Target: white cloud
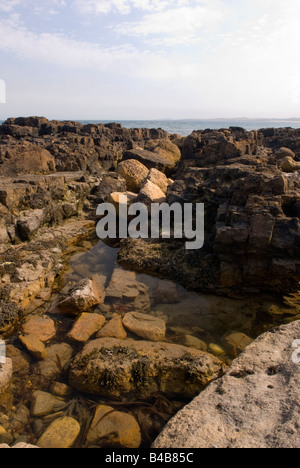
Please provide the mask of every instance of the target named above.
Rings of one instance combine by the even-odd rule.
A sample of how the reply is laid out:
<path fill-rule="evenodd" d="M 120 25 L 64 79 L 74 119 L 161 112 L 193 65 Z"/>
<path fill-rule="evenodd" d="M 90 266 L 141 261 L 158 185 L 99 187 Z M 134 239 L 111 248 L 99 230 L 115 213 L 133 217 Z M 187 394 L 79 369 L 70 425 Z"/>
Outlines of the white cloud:
<path fill-rule="evenodd" d="M 112 12 L 116 12 L 122 14 L 128 14 L 134 9 L 145 11 L 153 12 L 158 11 L 162 11 L 166 9 L 175 6 L 179 6 L 191 3 L 197 2 L 200 0 L 74 0 L 75 5 L 81 13 L 86 14 L 106 14 Z"/>
<path fill-rule="evenodd" d="M 11 12 L 16 6 L 20 4 L 21 0 L 0 0 L 0 11 L 5 12 Z"/>
<path fill-rule="evenodd" d="M 221 5 L 219 1 L 211 0 L 209 4 L 205 4 L 196 6 L 181 6 L 154 13 L 146 14 L 141 21 L 120 23 L 116 26 L 113 26 L 114 31 L 120 34 L 139 37 L 155 36 L 162 39 L 155 39 L 153 44 L 160 44 L 169 45 L 182 44 L 189 45 L 196 42 L 201 42 L 209 31 L 216 31 L 220 22 L 224 15 Z"/>

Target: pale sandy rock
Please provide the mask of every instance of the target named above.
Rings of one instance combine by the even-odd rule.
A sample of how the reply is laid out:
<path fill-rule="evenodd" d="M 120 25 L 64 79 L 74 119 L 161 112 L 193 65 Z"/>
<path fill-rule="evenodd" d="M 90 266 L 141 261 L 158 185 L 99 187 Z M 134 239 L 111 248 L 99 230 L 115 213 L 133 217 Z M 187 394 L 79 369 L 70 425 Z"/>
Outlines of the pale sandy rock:
<path fill-rule="evenodd" d="M 278 165 L 282 170 L 283 172 L 290 173 L 297 171 L 300 171 L 300 162 L 297 162 L 291 157 L 289 155 L 278 161 Z"/>
<path fill-rule="evenodd" d="M 143 187 L 140 192 L 138 196 L 135 200 L 135 203 L 141 203 L 145 204 L 148 208 L 151 208 L 151 204 L 156 203 L 161 204 L 166 202 L 166 197 L 165 193 L 161 190 L 161 188 L 156 185 L 152 182 L 148 180 Z"/>
<path fill-rule="evenodd" d="M 151 182 L 160 188 L 165 195 L 166 195 L 168 186 L 169 184 L 169 180 L 166 176 L 166 175 L 156 169 L 151 169 L 147 177 L 147 180 Z"/>
<path fill-rule="evenodd" d="M 126 180 L 127 188 L 130 192 L 138 193 L 143 185 L 144 181 L 147 177 L 149 170 L 148 168 L 138 161 L 133 159 L 129 159 L 120 163 L 117 168 L 117 172 Z"/>
<path fill-rule="evenodd" d="M 105 322 L 105 318 L 101 315 L 90 313 L 82 313 L 78 319 L 70 332 L 68 333 L 67 338 L 78 342 L 83 343 L 87 342 L 90 338 L 104 326 Z"/>
<path fill-rule="evenodd" d="M 100 439 L 106 438 L 105 442 L 105 446 L 120 447 L 130 449 L 136 449 L 140 447 L 141 441 L 141 433 L 140 428 L 136 420 L 132 415 L 114 410 L 112 407 L 101 405 L 97 407 L 96 412 L 87 436 L 87 442 L 90 444 L 95 443 Z"/>
<path fill-rule="evenodd" d="M 299 345 L 292 346 L 295 340 L 299 340 L 300 334 L 300 320 L 273 330 L 261 336 L 255 341 L 236 359 L 223 377 L 213 382 L 190 404 L 177 414 L 168 424 L 153 446 L 155 448 L 287 448 L 298 448 L 300 443 L 299 432 L 299 419 L 300 415 L 299 402 L 300 376 L 299 352 Z"/>
<path fill-rule="evenodd" d="M 150 315 L 142 314 L 135 312 L 127 313 L 123 319 L 123 323 L 126 328 L 137 335 L 145 339 L 153 341 L 160 341 L 165 338 L 166 330 L 166 323 L 162 320 L 156 317 Z"/>
<path fill-rule="evenodd" d="M 45 342 L 49 341 L 55 337 L 56 333 L 55 325 L 54 321 L 50 318 L 46 316 L 36 316 L 31 318 L 24 324 L 22 328 L 22 332 L 26 335 L 33 335 L 37 337 L 40 341 Z"/>

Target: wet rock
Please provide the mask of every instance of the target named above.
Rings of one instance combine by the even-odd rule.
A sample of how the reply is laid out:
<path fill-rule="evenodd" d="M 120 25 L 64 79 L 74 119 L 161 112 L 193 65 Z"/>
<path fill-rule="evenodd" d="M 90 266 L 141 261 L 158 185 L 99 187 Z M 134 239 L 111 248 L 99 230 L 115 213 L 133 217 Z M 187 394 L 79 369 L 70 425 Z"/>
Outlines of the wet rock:
<path fill-rule="evenodd" d="M 235 357 L 246 349 L 246 347 L 250 345 L 253 341 L 250 337 L 242 333 L 235 331 L 229 333 L 224 336 L 223 341 L 225 346 L 231 354 Z"/>
<path fill-rule="evenodd" d="M 299 444 L 299 408 L 300 368 L 298 363 L 299 355 L 299 348 L 292 348 L 294 341 L 299 339 L 300 331 L 300 321 L 274 329 L 261 336 L 255 341 L 236 359 L 223 377 L 213 382 L 195 400 L 176 415 L 163 431 L 154 444 L 153 448 L 248 448 L 297 448 Z"/>
<path fill-rule="evenodd" d="M 17 348 L 12 345 L 7 345 L 6 350 L 7 357 L 9 357 L 12 361 L 13 369 L 13 373 L 16 374 L 25 374 L 29 372 L 31 361 L 31 359 L 29 355 Z"/>
<path fill-rule="evenodd" d="M 10 423 L 10 427 L 13 431 L 17 433 L 20 432 L 29 424 L 30 420 L 30 413 L 29 409 L 25 406 L 24 405 L 20 405 L 17 409 L 16 411 L 11 418 Z"/>
<path fill-rule="evenodd" d="M 206 352 L 208 347 L 206 343 L 199 339 L 193 336 L 189 335 L 183 335 L 182 339 L 181 340 L 181 344 L 185 346 L 190 347 Z"/>
<path fill-rule="evenodd" d="M 166 330 L 166 325 L 164 321 L 156 317 L 149 315 L 141 314 L 136 312 L 132 312 L 125 315 L 123 322 L 124 326 L 129 330 L 139 336 L 145 339 L 152 341 L 160 341 L 165 338 Z"/>
<path fill-rule="evenodd" d="M 123 326 L 122 318 L 118 314 L 114 314 L 112 319 L 101 329 L 97 335 L 97 338 L 103 338 L 108 337 L 120 339 L 124 339 L 128 336 Z"/>
<path fill-rule="evenodd" d="M 119 340 L 112 338 L 102 338 L 88 343 L 72 363 L 69 376 L 69 383 L 76 390 L 114 399 L 148 398 L 155 393 L 162 393 L 171 398 L 192 398 L 200 392 L 210 381 L 218 376 L 221 371 L 222 365 L 219 360 L 210 355 L 194 349 L 172 344 L 129 340 Z"/>
<path fill-rule="evenodd" d="M 40 375 L 46 378 L 51 379 L 57 379 L 61 375 L 63 371 L 67 369 L 72 359 L 73 355 L 73 351 L 72 347 L 67 344 L 63 343 L 61 344 L 57 344 L 47 347 L 47 358 L 37 364 L 37 370 Z"/>
<path fill-rule="evenodd" d="M 90 429 L 87 436 L 87 442 L 89 445 L 96 444 L 101 438 L 104 444 L 106 448 L 107 446 L 136 449 L 140 447 L 141 441 L 141 434 L 139 425 L 133 416 L 129 414 L 116 411 L 111 407 L 102 405 L 98 406 Z M 101 442 L 99 444 L 101 447 Z"/>
<path fill-rule="evenodd" d="M 0 363 L 0 396 L 6 392 L 10 387 L 12 379 L 13 373 L 12 367 L 12 363 L 11 359 L 7 358 L 6 359 L 6 363 L 4 364 Z"/>
<path fill-rule="evenodd" d="M 83 343 L 87 342 L 91 337 L 103 327 L 105 323 L 105 319 L 102 315 L 87 313 L 82 313 L 78 319 L 70 332 L 68 333 L 67 338 L 78 342 Z"/>
<path fill-rule="evenodd" d="M 76 440 L 79 435 L 81 429 L 79 423 L 75 419 L 68 417 L 64 417 L 56 420 L 51 424 L 38 441 L 37 444 L 40 448 L 49 449 L 53 448 L 60 449 L 67 449 L 72 447 Z"/>
<path fill-rule="evenodd" d="M 95 306 L 104 302 L 104 298 L 99 296 L 99 290 L 97 286 L 96 282 L 89 279 L 85 279 L 80 282 L 75 288 L 71 289 L 67 297 L 60 302 L 58 306 L 59 310 L 66 315 L 75 316 L 83 312 L 85 312 L 91 309 Z"/>
<path fill-rule="evenodd" d="M 44 392 L 40 391 L 36 391 L 33 395 L 33 399 L 32 403 L 31 414 L 35 417 L 40 417 L 48 415 L 54 412 L 54 413 L 60 411 L 65 405 L 65 400 L 61 398 L 56 397 L 51 394 Z"/>
<path fill-rule="evenodd" d="M 226 351 L 219 345 L 215 343 L 210 343 L 208 347 L 208 351 L 212 354 L 216 356 L 221 358 L 225 356 L 226 355 Z"/>
<path fill-rule="evenodd" d="M 147 177 L 150 170 L 138 161 L 134 159 L 130 159 L 120 163 L 117 167 L 117 172 L 125 179 L 127 186 L 127 191 L 138 193 L 141 189 L 144 183 L 144 181 Z"/>
<path fill-rule="evenodd" d="M 39 340 L 43 342 L 47 342 L 53 339 L 56 335 L 56 331 L 55 324 L 53 320 L 46 316 L 36 316 L 31 318 L 24 324 L 22 328 L 22 332 L 26 335 L 32 335 L 36 336 Z"/>
<path fill-rule="evenodd" d="M 52 384 L 51 388 L 51 392 L 55 395 L 61 397 L 70 397 L 73 393 L 73 392 L 72 388 L 71 388 L 65 384 L 58 382 L 56 382 Z"/>
<path fill-rule="evenodd" d="M 146 285 L 138 281 L 136 273 L 131 271 L 127 271 L 119 266 L 115 268 L 110 281 L 106 290 L 106 297 L 114 301 L 120 300 L 123 309 L 123 302 L 125 302 L 125 311 L 134 310 L 139 311 L 143 310 L 144 311 L 150 310 L 151 302 L 148 293 L 148 289 Z"/>
<path fill-rule="evenodd" d="M 34 335 L 21 335 L 19 338 L 21 342 L 25 347 L 29 353 L 35 357 L 37 359 L 45 359 L 47 356 L 47 352 L 44 343 L 43 343 Z"/>
<path fill-rule="evenodd" d="M 149 209 L 151 208 L 151 204 L 156 203 L 160 203 L 158 204 L 164 203 L 166 202 L 166 198 L 165 194 L 161 189 L 161 188 L 156 185 L 149 180 L 148 180 L 143 187 L 140 192 L 138 196 L 135 200 L 135 203 L 142 203 L 146 205 Z"/>
<path fill-rule="evenodd" d="M 5 444 L 10 445 L 13 443 L 13 436 L 9 433 L 1 426 L 0 427 L 0 444 Z M 1 448 L 1 445 L 0 446 Z"/>

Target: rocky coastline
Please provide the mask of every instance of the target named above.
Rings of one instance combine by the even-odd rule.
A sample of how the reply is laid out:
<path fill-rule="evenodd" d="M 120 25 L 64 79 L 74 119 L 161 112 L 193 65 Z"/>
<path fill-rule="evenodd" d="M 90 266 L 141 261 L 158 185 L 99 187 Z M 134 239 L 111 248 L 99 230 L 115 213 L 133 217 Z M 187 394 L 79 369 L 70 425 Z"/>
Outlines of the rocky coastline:
<path fill-rule="evenodd" d="M 49 121 L 42 117 L 9 119 L 0 126 L 0 339 L 6 340 L 7 364 L 0 364 L 0 440 L 6 447 L 27 444 L 45 448 L 96 447 L 148 448 L 162 431 L 154 447 L 228 447 L 285 447 L 289 430 L 293 432 L 288 444 L 295 447 L 300 441 L 296 420 L 298 366 L 291 361 L 292 343 L 300 337 L 300 129 L 264 129 L 248 132 L 240 128 L 196 131 L 187 137 L 169 134 L 161 129 L 126 129 L 117 124 L 84 125 L 76 122 Z M 127 195 L 129 203 L 205 203 L 205 246 L 199 251 L 186 251 L 183 240 L 125 239 L 110 246 L 98 245 L 95 235 L 96 209 L 99 203 L 108 202 L 117 205 L 121 195 Z M 287 393 L 290 397 L 285 412 L 289 427 L 281 427 L 279 406 Z M 238 408 L 230 406 L 232 388 L 238 384 Z M 268 419 L 269 413 L 274 416 L 268 431 L 259 418 Z M 260 426 L 254 430 L 247 420 L 247 411 Z M 222 430 L 214 432 L 209 425 L 216 417 Z M 189 437 L 192 412 L 194 416 L 195 435 Z M 185 326 L 186 314 L 192 314 L 191 324 Z M 258 415 L 252 410 L 255 405 L 264 407 Z M 290 382 L 288 389 L 281 381 L 288 378 Z M 273 380 L 267 372 L 276 369 Z M 62 432 L 67 434 L 64 441 L 59 436 Z M 271 395 L 276 390 L 277 404 Z"/>

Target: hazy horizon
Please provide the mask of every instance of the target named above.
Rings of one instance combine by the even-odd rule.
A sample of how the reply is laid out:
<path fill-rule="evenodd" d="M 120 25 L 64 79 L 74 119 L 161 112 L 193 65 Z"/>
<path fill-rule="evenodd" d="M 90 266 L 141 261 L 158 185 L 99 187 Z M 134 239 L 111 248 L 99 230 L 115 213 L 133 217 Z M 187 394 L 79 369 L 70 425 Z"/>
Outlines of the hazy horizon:
<path fill-rule="evenodd" d="M 0 79 L 6 82 L 6 104 L 0 104 L 0 121 L 17 116 L 44 115 L 51 120 L 217 120 L 259 119 L 264 120 L 298 120 L 300 101 L 300 67 L 295 54 L 300 44 L 300 0 L 200 0 L 0 0 L 0 56 L 1 64 Z"/>

